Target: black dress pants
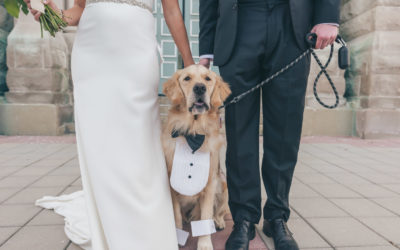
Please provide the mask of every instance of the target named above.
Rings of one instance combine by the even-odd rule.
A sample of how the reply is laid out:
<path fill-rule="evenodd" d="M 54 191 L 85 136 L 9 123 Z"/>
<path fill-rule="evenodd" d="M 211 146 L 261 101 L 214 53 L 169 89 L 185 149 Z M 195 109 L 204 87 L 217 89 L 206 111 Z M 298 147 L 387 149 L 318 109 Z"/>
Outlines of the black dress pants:
<path fill-rule="evenodd" d="M 268 220 L 282 218 L 287 221 L 290 214 L 288 198 L 294 170 L 296 164 L 302 127 L 306 88 L 310 65 L 310 57 L 308 56 L 286 72 L 258 91 L 251 93 L 239 102 L 226 108 L 227 153 L 226 157 L 227 175 L 229 194 L 229 204 L 234 221 L 247 220 L 257 224 L 261 216 L 261 187 L 259 161 L 259 143 L 260 99 L 262 99 L 263 121 L 263 142 L 262 175 L 268 199 L 264 207 L 264 218 Z M 236 41 L 233 53 L 227 64 L 220 67 L 220 72 L 225 81 L 230 84 L 233 97 L 249 89 L 293 60 L 303 52 L 296 43 L 288 4 L 268 4 L 266 0 L 239 0 L 238 27 Z"/>

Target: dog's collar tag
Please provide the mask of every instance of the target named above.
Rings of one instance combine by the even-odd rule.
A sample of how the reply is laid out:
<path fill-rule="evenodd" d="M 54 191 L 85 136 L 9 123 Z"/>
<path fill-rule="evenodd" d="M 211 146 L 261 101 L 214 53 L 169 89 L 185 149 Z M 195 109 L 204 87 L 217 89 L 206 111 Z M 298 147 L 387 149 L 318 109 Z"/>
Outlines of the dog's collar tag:
<path fill-rule="evenodd" d="M 205 187 L 208 181 L 210 165 L 210 152 L 205 152 L 197 151 L 193 154 L 192 150 L 183 138 L 184 137 L 178 137 L 176 140 L 176 144 L 170 180 L 171 187 L 177 192 L 183 195 L 190 196 L 196 195 L 202 191 Z"/>

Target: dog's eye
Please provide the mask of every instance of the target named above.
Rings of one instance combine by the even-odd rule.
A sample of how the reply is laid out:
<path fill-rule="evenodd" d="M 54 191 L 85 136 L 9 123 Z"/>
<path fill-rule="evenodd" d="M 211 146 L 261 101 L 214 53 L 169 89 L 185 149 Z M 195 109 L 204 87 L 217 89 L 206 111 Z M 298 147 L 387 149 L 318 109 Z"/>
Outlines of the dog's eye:
<path fill-rule="evenodd" d="M 183 79 L 186 81 L 188 81 L 192 79 L 188 76 L 187 76 Z"/>
<path fill-rule="evenodd" d="M 211 78 L 208 76 L 206 76 L 205 79 L 207 81 L 211 81 Z"/>

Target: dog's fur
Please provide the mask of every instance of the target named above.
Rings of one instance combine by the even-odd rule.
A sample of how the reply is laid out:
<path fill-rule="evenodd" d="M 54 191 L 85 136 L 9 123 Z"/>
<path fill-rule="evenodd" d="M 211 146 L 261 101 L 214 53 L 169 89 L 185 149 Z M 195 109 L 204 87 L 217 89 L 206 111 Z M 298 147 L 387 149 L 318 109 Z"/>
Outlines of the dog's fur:
<path fill-rule="evenodd" d="M 219 163 L 219 152 L 225 141 L 223 137 L 220 133 L 220 116 L 218 107 L 222 105 L 224 100 L 229 96 L 231 92 L 227 83 L 223 82 L 222 78 L 215 73 L 200 65 L 193 65 L 178 71 L 163 86 L 163 92 L 171 100 L 171 107 L 169 111 L 167 124 L 163 131 L 162 139 L 167 165 L 169 177 L 171 173 L 175 147 L 176 139 L 171 136 L 172 131 L 178 131 L 191 134 L 204 134 L 205 138 L 204 142 L 199 151 L 210 152 L 210 168 L 208 181 L 205 188 L 198 194 L 194 196 L 185 196 L 178 193 L 171 188 L 171 192 L 173 203 L 176 227 L 182 229 L 183 221 L 188 222 L 194 220 L 202 220 L 213 219 L 218 230 L 224 229 L 225 225 L 224 217 L 228 211 L 228 197 L 226 181 L 221 171 Z M 211 240 L 211 236 L 201 236 L 198 241 L 198 250 L 208 250 L 213 249 Z M 199 92 L 199 87 L 202 88 Z"/>

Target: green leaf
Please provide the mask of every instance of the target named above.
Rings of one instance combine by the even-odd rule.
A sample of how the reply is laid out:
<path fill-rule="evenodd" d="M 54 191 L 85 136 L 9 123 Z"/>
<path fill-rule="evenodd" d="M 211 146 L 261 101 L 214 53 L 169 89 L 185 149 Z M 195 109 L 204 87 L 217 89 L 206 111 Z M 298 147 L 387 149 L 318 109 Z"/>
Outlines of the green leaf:
<path fill-rule="evenodd" d="M 20 5 L 17 1 L 19 0 L 5 0 L 4 3 L 4 5 L 9 14 L 16 18 L 20 17 L 19 16 L 20 9 Z"/>
<path fill-rule="evenodd" d="M 21 9 L 26 16 L 29 12 L 28 7 L 25 1 L 23 0 L 17 0 L 19 4 L 21 7 Z"/>

